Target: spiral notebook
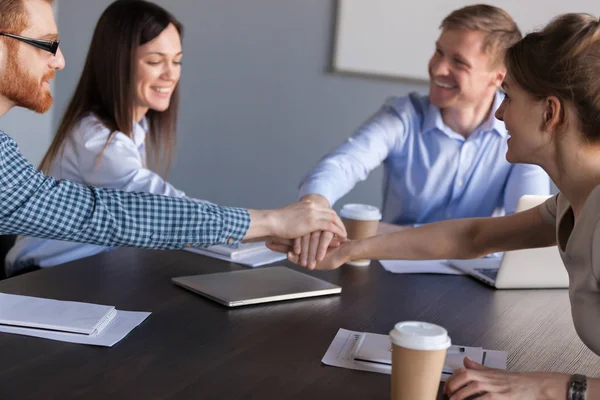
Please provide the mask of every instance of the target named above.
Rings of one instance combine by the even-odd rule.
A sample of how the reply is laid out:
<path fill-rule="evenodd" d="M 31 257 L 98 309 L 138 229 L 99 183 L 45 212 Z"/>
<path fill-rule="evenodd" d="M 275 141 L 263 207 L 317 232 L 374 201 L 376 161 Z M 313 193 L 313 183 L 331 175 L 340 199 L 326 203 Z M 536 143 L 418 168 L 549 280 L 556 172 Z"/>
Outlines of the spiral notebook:
<path fill-rule="evenodd" d="M 86 335 L 99 335 L 105 327 L 109 325 L 117 313 L 115 307 L 111 306 L 49 299 L 0 293 L 0 326 L 8 326 L 24 328 L 33 328 L 43 330 L 65 332 Z"/>

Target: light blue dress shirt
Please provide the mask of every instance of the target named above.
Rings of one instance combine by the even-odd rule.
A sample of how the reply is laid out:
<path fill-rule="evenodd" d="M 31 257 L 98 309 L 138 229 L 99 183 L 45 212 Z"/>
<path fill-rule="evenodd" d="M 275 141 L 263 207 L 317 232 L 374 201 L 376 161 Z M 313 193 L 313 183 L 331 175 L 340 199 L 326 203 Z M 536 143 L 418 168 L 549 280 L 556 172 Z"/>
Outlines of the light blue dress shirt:
<path fill-rule="evenodd" d="M 365 180 L 370 172 L 382 163 L 384 164 L 383 207 L 383 221 L 391 223 L 405 225 L 429 223 L 453 218 L 482 217 L 494 215 L 503 210 L 507 213 L 515 212 L 519 198 L 525 194 L 548 195 L 550 191 L 549 177 L 539 166 L 511 163 L 506 161 L 508 135 L 504 123 L 494 118 L 494 112 L 501 105 L 502 95 L 497 92 L 490 116 L 467 138 L 453 131 L 443 122 L 440 110 L 429 102 L 428 97 L 412 92 L 408 97 L 390 98 L 377 113 L 360 128 L 357 133 L 334 151 L 323 158 L 315 169 L 306 176 L 300 185 L 300 197 L 310 193 L 324 195 L 332 205 L 354 187 L 357 182 Z"/>

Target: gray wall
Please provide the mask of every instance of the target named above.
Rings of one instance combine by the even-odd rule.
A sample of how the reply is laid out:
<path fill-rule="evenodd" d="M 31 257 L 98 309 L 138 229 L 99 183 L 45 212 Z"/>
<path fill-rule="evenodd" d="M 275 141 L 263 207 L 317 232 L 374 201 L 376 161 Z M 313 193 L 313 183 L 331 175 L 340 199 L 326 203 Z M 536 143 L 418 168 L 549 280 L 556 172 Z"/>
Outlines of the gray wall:
<path fill-rule="evenodd" d="M 169 9 L 185 26 L 182 90 L 178 138 L 178 153 L 168 178 L 170 182 L 190 195 L 223 204 L 259 208 L 277 207 L 296 200 L 298 182 L 324 153 L 340 143 L 391 95 L 402 95 L 414 90 L 427 91 L 426 85 L 383 81 L 375 79 L 335 75 L 329 72 L 336 2 L 319 0 L 256 0 L 248 1 L 214 0 L 160 0 L 155 2 Z M 58 122 L 80 74 L 94 26 L 101 12 L 111 1 L 59 0 L 58 24 L 61 36 L 61 45 L 67 61 L 66 69 L 57 75 L 54 128 Z M 380 204 L 382 172 L 380 168 L 342 200 Z"/>
<path fill-rule="evenodd" d="M 53 114 L 52 110 L 44 114 L 37 114 L 23 108 L 13 108 L 11 111 L 0 119 L 0 129 L 12 137 L 18 144 L 20 150 L 23 154 L 33 165 L 37 166 L 41 160 L 51 141 L 54 132 L 52 126 Z"/>

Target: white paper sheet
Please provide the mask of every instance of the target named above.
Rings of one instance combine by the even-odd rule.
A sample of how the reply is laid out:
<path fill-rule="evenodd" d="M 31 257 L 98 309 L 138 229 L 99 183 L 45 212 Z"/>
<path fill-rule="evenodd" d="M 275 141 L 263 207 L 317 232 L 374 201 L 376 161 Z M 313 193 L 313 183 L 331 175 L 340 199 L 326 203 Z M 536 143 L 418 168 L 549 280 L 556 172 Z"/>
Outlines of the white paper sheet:
<path fill-rule="evenodd" d="M 381 260 L 380 262 L 384 269 L 393 273 L 401 273 L 440 274 L 463 275 L 465 274 L 449 265 L 448 260 Z"/>
<path fill-rule="evenodd" d="M 287 258 L 286 254 L 275 252 L 267 248 L 264 250 L 254 251 L 246 255 L 241 255 L 234 259 L 224 255 L 198 248 L 186 248 L 185 250 L 195 253 L 226 261 L 235 263 L 251 267 L 256 267 L 280 261 Z"/>
<path fill-rule="evenodd" d="M 484 365 L 491 368 L 502 369 L 506 369 L 507 363 L 507 352 L 503 351 L 493 350 L 484 350 L 483 366 Z"/>
<path fill-rule="evenodd" d="M 390 340 L 389 335 L 370 333 L 362 333 L 355 350 L 354 357 L 354 361 L 361 361 L 371 363 L 387 364 L 391 369 L 392 359 L 392 346 Z M 455 370 L 463 367 L 463 361 L 466 356 L 477 362 L 481 363 L 484 358 L 484 350 L 480 347 L 452 346 L 447 350 L 443 371 L 451 375 Z"/>
<path fill-rule="evenodd" d="M 387 374 L 391 374 L 391 367 L 388 365 L 353 360 L 357 345 L 364 333 L 352 331 L 340 328 L 327 351 L 321 361 L 324 364 L 337 367 Z M 462 357 L 468 356 L 477 362 L 485 361 L 484 365 L 495 368 L 506 369 L 506 352 L 485 350 L 479 348 L 465 347 L 465 353 L 454 353 L 450 358 L 449 362 L 445 364 L 445 370 L 453 370 L 462 367 Z M 451 375 L 448 373 L 442 373 L 441 378 L 442 383 Z"/>
<path fill-rule="evenodd" d="M 148 312 L 134 312 L 117 310 L 117 314 L 106 328 L 99 334 L 88 335 L 84 334 L 77 334 L 62 332 L 18 327 L 4 326 L 0 326 L 0 332 L 30 336 L 72 343 L 84 344 L 111 347 L 121 340 L 146 319 L 152 313 Z"/>

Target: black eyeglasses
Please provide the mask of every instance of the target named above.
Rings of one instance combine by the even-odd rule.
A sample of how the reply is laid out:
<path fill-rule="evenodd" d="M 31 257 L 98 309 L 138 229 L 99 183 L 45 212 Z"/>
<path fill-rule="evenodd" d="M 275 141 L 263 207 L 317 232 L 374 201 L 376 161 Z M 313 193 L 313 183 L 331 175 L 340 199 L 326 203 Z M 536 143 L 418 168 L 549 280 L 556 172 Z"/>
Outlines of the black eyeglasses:
<path fill-rule="evenodd" d="M 30 38 L 8 33 L 0 33 L 0 36 L 5 36 L 13 38 L 31 45 L 56 55 L 59 45 L 59 41 L 54 41 Z"/>

